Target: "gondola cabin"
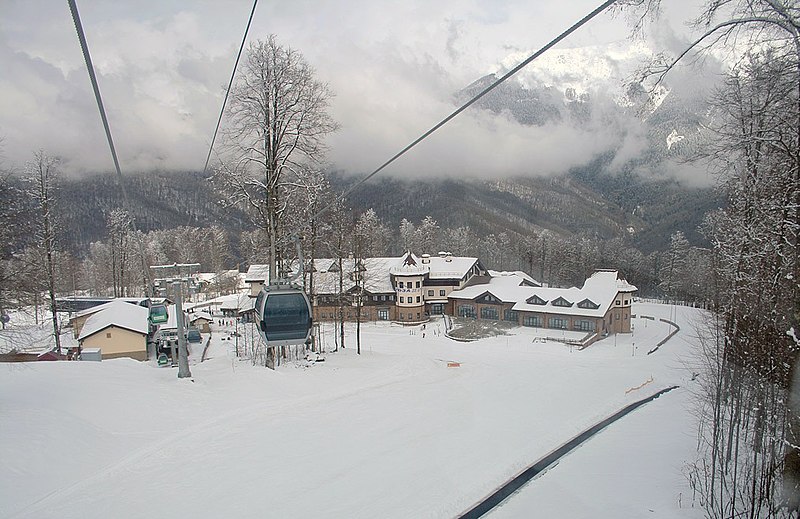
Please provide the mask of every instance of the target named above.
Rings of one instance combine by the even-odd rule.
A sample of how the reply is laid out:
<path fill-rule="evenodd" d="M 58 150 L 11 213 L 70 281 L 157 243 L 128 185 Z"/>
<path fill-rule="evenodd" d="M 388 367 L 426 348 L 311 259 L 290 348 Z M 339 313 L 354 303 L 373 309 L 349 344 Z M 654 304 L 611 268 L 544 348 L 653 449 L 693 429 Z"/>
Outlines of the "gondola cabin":
<path fill-rule="evenodd" d="M 312 324 L 312 311 L 308 297 L 302 290 L 285 285 L 263 287 L 256 299 L 255 309 L 260 333 L 268 347 L 303 344 L 309 340 Z"/>
<path fill-rule="evenodd" d="M 167 310 L 166 305 L 161 304 L 157 304 L 150 307 L 149 319 L 152 324 L 162 324 L 167 322 L 168 318 L 168 314 Z"/>

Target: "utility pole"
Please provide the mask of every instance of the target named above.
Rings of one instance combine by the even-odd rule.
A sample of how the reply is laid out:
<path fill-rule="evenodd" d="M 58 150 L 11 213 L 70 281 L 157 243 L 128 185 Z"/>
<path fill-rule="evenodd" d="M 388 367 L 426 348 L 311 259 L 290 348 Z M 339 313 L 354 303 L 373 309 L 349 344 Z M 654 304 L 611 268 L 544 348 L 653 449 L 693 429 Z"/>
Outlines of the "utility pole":
<path fill-rule="evenodd" d="M 183 311 L 183 286 L 192 287 L 195 281 L 192 274 L 198 271 L 200 267 L 199 263 L 185 264 L 177 264 L 149 266 L 156 272 L 154 283 L 160 286 L 168 285 L 173 289 L 172 293 L 175 298 L 175 304 L 178 348 L 178 378 L 191 378 L 191 374 L 188 362 L 188 348 L 186 334 L 186 326 Z"/>

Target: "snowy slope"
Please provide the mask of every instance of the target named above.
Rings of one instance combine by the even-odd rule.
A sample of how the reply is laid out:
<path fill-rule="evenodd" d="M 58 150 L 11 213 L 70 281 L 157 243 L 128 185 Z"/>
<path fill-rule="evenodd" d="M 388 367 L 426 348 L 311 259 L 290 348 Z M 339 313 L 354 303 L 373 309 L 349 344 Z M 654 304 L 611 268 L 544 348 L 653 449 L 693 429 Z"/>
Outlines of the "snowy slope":
<path fill-rule="evenodd" d="M 193 366 L 194 381 L 177 380 L 173 370 L 121 359 L 99 363 L 43 363 L 7 368 L 0 380 L 0 517 L 454 517 L 519 470 L 587 426 L 634 400 L 672 384 L 686 384 L 688 378 L 679 361 L 690 349 L 688 323 L 698 313 L 682 307 L 677 319 L 686 328 L 653 356 L 643 353 L 668 333 L 667 324 L 637 320 L 634 336 L 607 339 L 580 353 L 556 342 L 534 342 L 537 330 L 518 328 L 516 335 L 485 339 L 470 344 L 456 343 L 437 333 L 441 325 L 429 323 L 424 339 L 420 329 L 374 324 L 364 326 L 364 354 L 358 357 L 351 348 L 327 356 L 327 361 L 309 367 L 288 365 L 275 372 L 234 360 L 229 353 L 232 344 L 216 335 L 210 361 Z M 648 470 L 657 475 L 669 471 L 668 483 L 630 505 L 644 515 L 643 507 L 671 502 L 687 485 L 671 476 L 677 455 L 691 456 L 678 448 L 648 461 Z M 639 304 L 634 312 L 670 314 L 670 308 Z M 596 508 L 592 517 L 626 517 L 613 508 Z M 682 405 L 672 405 L 663 417 L 686 416 Z M 624 480 L 631 494 L 650 482 Z M 567 484 L 556 468 L 543 476 Z M 676 501 L 672 516 L 693 517 L 678 509 Z M 462 366 L 448 369 L 446 361 L 459 361 Z M 625 392 L 652 378 L 652 382 L 635 391 Z M 657 429 L 647 441 L 659 441 Z"/>

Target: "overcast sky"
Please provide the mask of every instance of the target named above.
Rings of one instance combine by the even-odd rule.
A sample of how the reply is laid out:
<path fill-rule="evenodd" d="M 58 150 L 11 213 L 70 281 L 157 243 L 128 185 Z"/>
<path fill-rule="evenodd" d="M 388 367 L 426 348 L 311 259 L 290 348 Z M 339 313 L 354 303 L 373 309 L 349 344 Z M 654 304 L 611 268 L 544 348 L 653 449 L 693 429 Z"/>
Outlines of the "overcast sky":
<path fill-rule="evenodd" d="M 337 169 L 359 173 L 375 168 L 453 109 L 453 94 L 482 76 L 539 47 L 597 6 L 598 1 L 572 0 L 568 2 L 461 0 L 383 2 L 354 0 L 334 2 L 304 1 L 259 3 L 249 37 L 251 41 L 275 33 L 280 42 L 300 50 L 336 95 L 330 111 L 342 128 L 329 139 L 329 162 Z M 252 3 L 248 0 L 168 0 L 125 2 L 77 0 L 123 171 L 162 169 L 202 169 L 226 85 Z M 0 7 L 0 115 L 2 166 L 19 169 L 39 147 L 62 158 L 67 172 L 110 171 L 113 166 L 66 1 L 2 0 Z M 508 119 L 472 110 L 392 167 L 393 174 L 452 174 L 481 171 L 494 175 L 526 173 L 536 161 L 541 172 L 587 159 L 610 146 L 602 134 L 589 130 L 579 133 L 561 128 L 526 128 Z M 623 18 L 602 14 L 559 47 L 625 44 L 630 32 Z M 671 9 L 649 33 L 649 46 L 675 46 L 685 39 L 684 17 L 696 7 L 696 1 L 669 2 Z"/>

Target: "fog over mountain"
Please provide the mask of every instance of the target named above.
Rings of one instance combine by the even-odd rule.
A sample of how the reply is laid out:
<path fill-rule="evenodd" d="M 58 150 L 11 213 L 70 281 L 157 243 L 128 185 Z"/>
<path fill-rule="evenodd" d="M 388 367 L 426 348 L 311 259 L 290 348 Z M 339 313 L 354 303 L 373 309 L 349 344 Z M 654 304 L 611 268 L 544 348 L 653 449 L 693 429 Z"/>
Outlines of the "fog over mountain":
<path fill-rule="evenodd" d="M 552 51 L 479 101 L 477 107 L 541 133 L 555 132 L 564 144 L 551 150 L 547 141 L 530 143 L 531 165 L 527 173 L 534 175 L 562 173 L 572 167 L 580 166 L 603 154 L 611 154 L 615 158 L 609 165 L 609 172 L 632 170 L 646 177 L 672 177 L 690 185 L 707 185 L 710 180 L 701 164 L 693 165 L 686 163 L 692 145 L 700 138 L 699 128 L 709 115 L 704 99 L 714 85 L 713 76 L 677 69 L 658 85 L 652 78 L 641 82 L 636 70 L 654 58 L 654 52 L 642 44 L 626 43 L 600 47 L 596 46 Z M 457 98 L 464 102 L 497 79 L 497 74 L 490 74 L 478 80 L 460 92 Z M 505 62 L 510 68 L 524 56 L 512 55 Z M 560 157 L 557 164 L 549 163 L 553 156 Z"/>

